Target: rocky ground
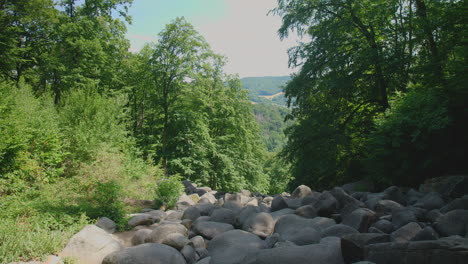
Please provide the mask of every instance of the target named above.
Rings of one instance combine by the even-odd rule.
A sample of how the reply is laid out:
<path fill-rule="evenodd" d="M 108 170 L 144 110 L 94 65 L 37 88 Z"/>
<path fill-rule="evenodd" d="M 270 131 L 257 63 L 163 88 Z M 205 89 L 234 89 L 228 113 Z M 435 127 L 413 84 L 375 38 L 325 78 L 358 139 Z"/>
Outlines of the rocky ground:
<path fill-rule="evenodd" d="M 147 209 L 132 216 L 128 223 L 134 230 L 114 235 L 115 225 L 110 219 L 103 218 L 95 225 L 87 226 L 72 238 L 60 256 L 75 256 L 79 263 L 128 264 L 164 263 L 177 264 L 225 264 L 244 263 L 248 264 L 313 263 L 333 264 L 350 263 L 430 263 L 468 263 L 468 176 L 453 176 L 435 179 L 416 190 L 392 186 L 380 193 L 364 192 L 369 186 L 363 182 L 348 184 L 328 191 L 316 192 L 303 185 L 296 188 L 292 194 L 285 193 L 274 196 L 265 196 L 245 191 L 237 193 L 220 193 L 205 187 L 198 187 L 188 182 L 184 182 L 186 194 L 180 197 L 175 209 L 166 211 Z"/>

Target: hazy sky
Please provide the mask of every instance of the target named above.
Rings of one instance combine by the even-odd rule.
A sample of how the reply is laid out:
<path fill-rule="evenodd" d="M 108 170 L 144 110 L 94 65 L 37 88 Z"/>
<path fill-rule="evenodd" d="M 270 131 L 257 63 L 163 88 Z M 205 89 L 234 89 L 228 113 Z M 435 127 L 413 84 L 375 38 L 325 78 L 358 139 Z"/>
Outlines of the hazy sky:
<path fill-rule="evenodd" d="M 133 24 L 128 26 L 128 37 L 131 41 L 132 51 L 139 51 L 145 42 L 156 41 L 157 34 L 169 23 L 177 17 L 184 16 L 207 41 L 215 52 L 225 55 L 229 61 L 225 68 L 226 73 L 238 73 L 240 77 L 259 76 L 274 76 L 287 75 L 294 70 L 288 69 L 287 49 L 296 45 L 297 37 L 291 35 L 289 39 L 281 41 L 278 36 L 277 31 L 281 23 L 280 17 L 271 14 L 267 16 L 268 11 L 276 6 L 276 0 L 135 0 L 129 12 L 133 19 Z"/>

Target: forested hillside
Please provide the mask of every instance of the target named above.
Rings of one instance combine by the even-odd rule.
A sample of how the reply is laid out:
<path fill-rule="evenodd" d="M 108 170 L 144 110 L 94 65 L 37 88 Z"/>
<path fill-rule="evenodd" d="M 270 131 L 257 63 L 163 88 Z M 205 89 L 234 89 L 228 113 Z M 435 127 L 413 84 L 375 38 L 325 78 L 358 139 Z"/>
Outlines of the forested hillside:
<path fill-rule="evenodd" d="M 280 76 L 276 77 L 247 77 L 241 79 L 243 89 L 246 89 L 248 92 L 250 100 L 255 103 L 271 104 L 275 104 L 279 105 L 286 106 L 286 101 L 283 93 L 283 89 L 286 84 L 291 78 L 288 76 Z"/>

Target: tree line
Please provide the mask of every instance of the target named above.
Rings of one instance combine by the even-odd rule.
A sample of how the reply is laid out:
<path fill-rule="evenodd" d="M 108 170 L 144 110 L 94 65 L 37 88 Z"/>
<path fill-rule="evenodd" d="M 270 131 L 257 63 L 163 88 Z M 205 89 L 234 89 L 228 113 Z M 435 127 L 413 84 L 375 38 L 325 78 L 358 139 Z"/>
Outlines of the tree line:
<path fill-rule="evenodd" d="M 0 177 L 7 187 L 20 182 L 24 184 L 41 179 L 53 180 L 77 174 L 84 164 L 90 164 L 99 159 L 103 145 L 139 161 L 161 168 L 161 177 L 176 175 L 213 188 L 226 191 L 244 188 L 265 192 L 278 187 L 265 166 L 268 159 L 266 148 L 260 137 L 260 131 L 252 112 L 251 105 L 238 77 L 225 74 L 222 69 L 227 60 L 212 51 L 202 36 L 183 18 L 177 18 L 159 33 L 157 42 L 148 44 L 138 53 L 129 52 L 129 42 L 125 37 L 126 29 L 125 22 L 132 22 L 127 12 L 132 0 L 89 0 L 83 1 L 65 0 L 55 3 L 51 0 L 11 1 L 0 1 L 0 73 L 2 92 L 6 95 L 0 115 L 0 130 L 3 135 L 0 141 Z M 53 133 L 44 133 L 43 121 L 35 112 L 47 111 L 44 118 L 54 123 Z M 18 97 L 35 104 L 38 110 L 30 112 Z M 20 118 L 36 118 L 36 127 L 25 121 Z M 3 193 L 13 192 L 14 188 L 4 188 Z M 27 112 L 33 116 L 17 115 L 18 112 Z M 15 134 L 18 128 L 24 132 Z"/>
<path fill-rule="evenodd" d="M 292 164 L 293 184 L 303 183 L 324 188 L 355 179 L 367 178 L 382 186 L 390 184 L 414 186 L 428 178 L 448 174 L 467 172 L 466 157 L 468 127 L 467 88 L 466 1 L 448 0 L 437 1 L 423 0 L 387 0 L 383 1 L 351 0 L 278 0 L 278 7 L 271 11 L 280 16 L 283 23 L 279 30 L 280 36 L 285 39 L 292 30 L 305 37 L 300 45 L 289 50 L 290 65 L 298 67 L 299 71 L 284 89 L 292 111 L 288 117 L 296 122 L 287 130 L 288 142 L 282 153 L 284 158 Z"/>

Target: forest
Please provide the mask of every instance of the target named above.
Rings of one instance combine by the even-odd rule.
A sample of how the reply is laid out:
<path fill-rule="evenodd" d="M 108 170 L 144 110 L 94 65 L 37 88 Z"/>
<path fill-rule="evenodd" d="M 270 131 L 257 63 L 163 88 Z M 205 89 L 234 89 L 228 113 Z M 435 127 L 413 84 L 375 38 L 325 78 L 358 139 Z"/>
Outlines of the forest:
<path fill-rule="evenodd" d="M 237 191 L 244 189 L 265 194 L 282 193 L 302 183 L 319 190 L 365 178 L 380 189 L 392 185 L 415 186 L 432 177 L 467 173 L 466 150 L 468 146 L 468 94 L 466 1 L 450 0 L 279 0 L 270 14 L 281 17 L 282 24 L 277 33 L 284 39 L 294 32 L 303 37 L 299 45 L 289 50 L 289 65 L 300 70 L 290 76 L 258 79 L 226 74 L 224 68 L 227 59 L 213 51 L 208 43 L 184 17 L 176 18 L 159 33 L 156 41 L 148 43 L 138 52 L 130 52 L 125 26 L 133 21 L 128 12 L 133 0 L 20 0 L 0 0 L 0 263 L 34 259 L 58 250 L 69 237 L 85 225 L 102 216 L 113 218 L 124 230 L 125 216 L 132 201 L 155 200 L 163 204 L 180 194 L 181 180 L 186 180 L 221 191 Z"/>

